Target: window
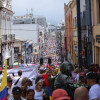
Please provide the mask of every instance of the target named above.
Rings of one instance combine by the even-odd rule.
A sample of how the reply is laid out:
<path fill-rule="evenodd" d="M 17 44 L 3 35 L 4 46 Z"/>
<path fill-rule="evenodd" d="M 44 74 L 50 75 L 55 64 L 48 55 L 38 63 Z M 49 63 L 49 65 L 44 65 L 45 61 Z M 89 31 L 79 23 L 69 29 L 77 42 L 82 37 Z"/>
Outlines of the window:
<path fill-rule="evenodd" d="M 14 53 L 19 53 L 19 47 L 14 47 Z"/>
<path fill-rule="evenodd" d="M 37 52 L 37 49 L 35 49 L 35 52 Z"/>

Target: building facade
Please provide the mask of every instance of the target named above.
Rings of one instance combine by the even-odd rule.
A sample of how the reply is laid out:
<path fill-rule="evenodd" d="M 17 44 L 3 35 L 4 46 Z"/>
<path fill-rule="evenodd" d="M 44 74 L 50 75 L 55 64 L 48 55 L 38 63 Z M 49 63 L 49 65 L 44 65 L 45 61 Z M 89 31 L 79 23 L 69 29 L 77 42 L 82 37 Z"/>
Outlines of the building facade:
<path fill-rule="evenodd" d="M 0 11 L 0 20 L 1 26 L 0 27 L 1 31 L 0 29 L 1 32 L 0 32 L 2 36 L 2 65 L 5 65 L 6 56 L 9 56 L 9 58 L 7 58 L 8 62 L 8 65 L 13 65 L 13 56 L 14 50 L 13 45 L 15 37 L 15 35 L 11 33 L 12 27 L 11 26 L 13 13 L 12 8 L 12 0 L 1 0 L 2 4 L 3 5 L 1 10 Z"/>
<path fill-rule="evenodd" d="M 27 40 L 17 37 L 15 38 L 14 47 L 14 63 L 22 64 L 21 63 L 22 59 L 24 64 L 25 62 L 26 64 L 26 45 L 25 44 Z"/>
<path fill-rule="evenodd" d="M 66 5 L 65 6 L 65 26 L 66 24 L 65 29 L 67 42 L 67 60 L 73 64 L 73 33 L 72 20 L 72 11 L 71 6 L 72 2 L 70 2 Z"/>
<path fill-rule="evenodd" d="M 95 58 L 95 64 L 98 64 L 100 67 L 100 0 L 92 0 L 92 9 L 93 13 L 92 11 L 93 15 L 92 13 L 93 17 L 93 34 L 94 44 Z"/>
<path fill-rule="evenodd" d="M 78 64 L 78 40 L 77 27 L 77 11 L 76 0 L 72 0 L 71 8 L 72 10 L 72 22 L 73 36 L 73 64 Z"/>

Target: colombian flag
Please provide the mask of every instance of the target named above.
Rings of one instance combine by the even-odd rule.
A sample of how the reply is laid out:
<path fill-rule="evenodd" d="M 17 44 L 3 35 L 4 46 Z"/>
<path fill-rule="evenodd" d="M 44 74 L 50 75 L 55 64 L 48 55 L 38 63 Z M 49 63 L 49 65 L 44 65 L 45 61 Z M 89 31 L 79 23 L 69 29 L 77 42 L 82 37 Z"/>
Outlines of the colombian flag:
<path fill-rule="evenodd" d="M 48 76 L 48 74 L 45 74 L 41 76 L 44 78 L 46 84 L 46 88 L 47 88 L 50 99 L 51 100 L 51 93 L 49 85 Z"/>
<path fill-rule="evenodd" d="M 0 89 L 0 100 L 7 100 L 7 62 L 6 60 L 6 64 L 3 76 Z"/>

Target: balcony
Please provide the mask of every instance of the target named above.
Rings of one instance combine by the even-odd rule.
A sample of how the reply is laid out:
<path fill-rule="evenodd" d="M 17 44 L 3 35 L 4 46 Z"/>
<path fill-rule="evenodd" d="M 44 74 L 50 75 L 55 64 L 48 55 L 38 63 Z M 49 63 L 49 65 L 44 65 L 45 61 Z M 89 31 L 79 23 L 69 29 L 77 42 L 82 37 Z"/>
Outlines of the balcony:
<path fill-rule="evenodd" d="M 11 34 L 9 35 L 8 36 L 8 41 L 12 41 L 12 43 L 15 39 L 15 34 Z"/>
<path fill-rule="evenodd" d="M 9 41 L 9 42 L 13 42 L 15 39 L 15 34 L 10 34 L 8 35 L 2 35 L 2 43 L 5 43 Z"/>

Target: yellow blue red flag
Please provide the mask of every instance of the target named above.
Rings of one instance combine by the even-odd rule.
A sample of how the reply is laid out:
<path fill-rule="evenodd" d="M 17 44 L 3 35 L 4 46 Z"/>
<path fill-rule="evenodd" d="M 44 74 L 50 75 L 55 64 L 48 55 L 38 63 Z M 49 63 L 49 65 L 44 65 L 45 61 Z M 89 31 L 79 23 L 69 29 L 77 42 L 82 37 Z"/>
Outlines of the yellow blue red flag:
<path fill-rule="evenodd" d="M 7 100 L 7 61 L 6 59 L 6 64 L 3 76 L 0 88 L 0 100 Z"/>

